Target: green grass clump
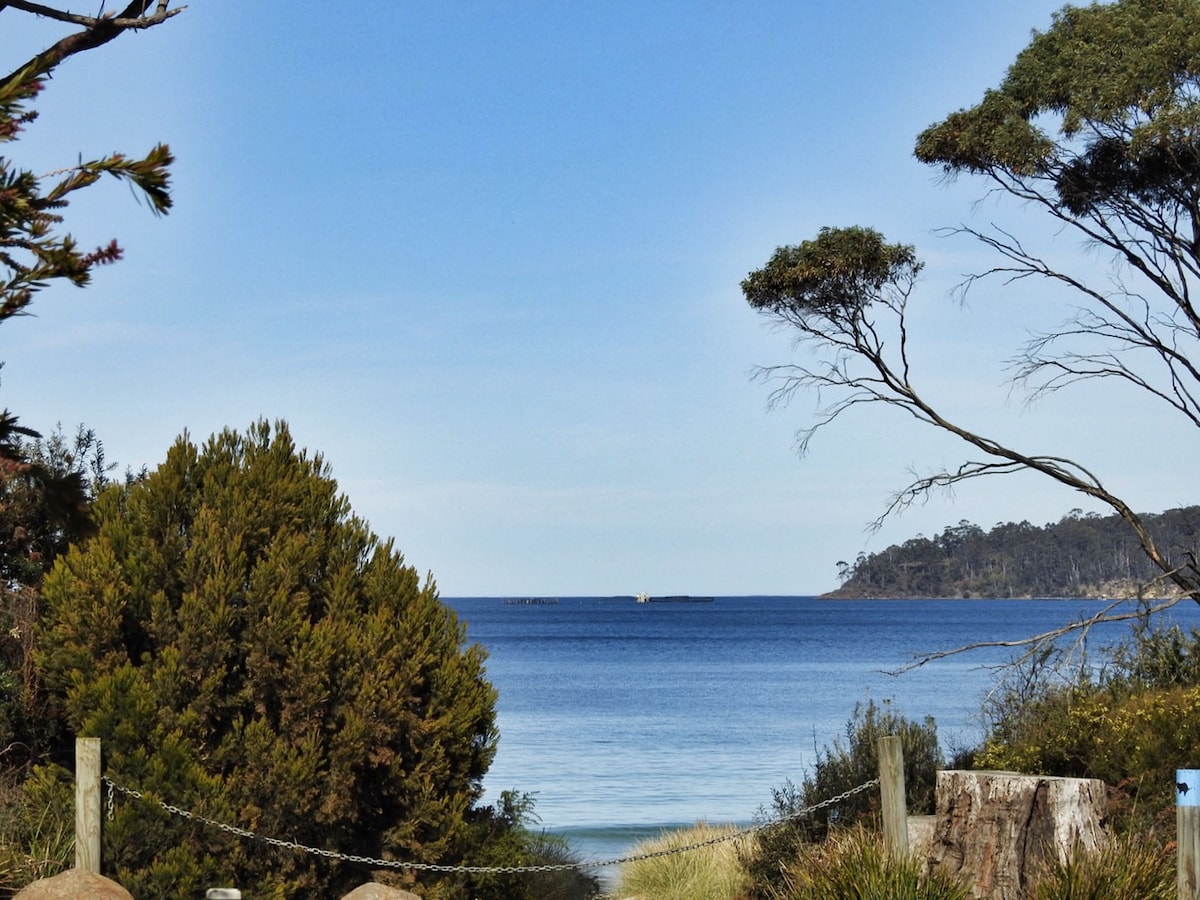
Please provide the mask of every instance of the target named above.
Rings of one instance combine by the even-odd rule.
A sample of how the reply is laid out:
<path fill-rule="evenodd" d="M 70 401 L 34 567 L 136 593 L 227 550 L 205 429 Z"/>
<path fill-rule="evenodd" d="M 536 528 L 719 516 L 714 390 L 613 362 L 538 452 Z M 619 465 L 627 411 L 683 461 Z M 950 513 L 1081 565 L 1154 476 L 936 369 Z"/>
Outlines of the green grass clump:
<path fill-rule="evenodd" d="M 1036 879 L 1029 892 L 1030 900 L 1125 900 L 1132 897 L 1141 900 L 1174 900 L 1177 896 L 1177 890 L 1174 854 L 1160 842 L 1146 837 L 1133 835 L 1112 840 L 1106 848 L 1097 853 L 1075 852 L 1066 863 L 1051 866 Z"/>
<path fill-rule="evenodd" d="M 852 898 L 856 900 L 968 900 L 971 891 L 964 883 L 944 873 L 925 873 L 923 861 L 912 856 L 896 862 L 889 858 L 879 837 L 860 826 L 832 832 L 825 842 L 804 848 L 796 859 L 782 867 L 783 887 L 768 889 L 771 900 L 832 900 L 836 898 Z"/>
<path fill-rule="evenodd" d="M 664 856 L 623 864 L 613 900 L 698 900 L 736 900 L 744 886 L 745 875 L 739 861 L 736 847 L 737 839 L 731 837 L 717 843 Z M 716 826 L 701 822 L 691 828 L 667 833 L 637 845 L 629 855 L 637 855 L 684 847 L 733 834 L 734 826 Z"/>
<path fill-rule="evenodd" d="M 56 874 L 70 867 L 74 859 L 74 812 L 68 798 L 47 796 L 7 782 L 0 789 L 0 896 L 9 896 L 33 881 Z"/>

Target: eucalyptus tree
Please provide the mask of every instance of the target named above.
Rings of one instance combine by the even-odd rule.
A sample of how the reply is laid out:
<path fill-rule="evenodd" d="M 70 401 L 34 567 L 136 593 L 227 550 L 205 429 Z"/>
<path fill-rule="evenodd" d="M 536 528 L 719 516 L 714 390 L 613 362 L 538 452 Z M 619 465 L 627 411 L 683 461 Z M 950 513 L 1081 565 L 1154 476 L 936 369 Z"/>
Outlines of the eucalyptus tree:
<path fill-rule="evenodd" d="M 1133 387 L 1148 401 L 1200 428 L 1200 313 L 1195 292 L 1200 283 L 1200 4 L 1192 0 L 1120 0 L 1116 3 L 1063 8 L 1015 59 L 1002 82 L 972 108 L 957 111 L 919 134 L 915 156 L 949 176 L 970 175 L 1056 225 L 1054 233 L 1079 236 L 1110 262 L 1101 280 L 1090 269 L 1070 270 L 1051 261 L 1052 248 L 996 228 L 956 227 L 995 252 L 996 265 L 969 278 L 964 287 L 995 277 L 1020 290 L 1044 281 L 1072 291 L 1076 304 L 1060 327 L 1034 335 L 1018 350 L 1016 380 L 1037 398 L 1096 380 Z M 799 437 L 802 451 L 816 432 L 860 406 L 889 406 L 966 443 L 970 456 L 959 465 L 921 473 L 894 495 L 882 517 L 926 497 L 931 491 L 987 476 L 1032 470 L 1103 503 L 1125 520 L 1169 588 L 1200 603 L 1200 567 L 1193 548 L 1163 546 L 1135 510 L 1082 462 L 997 439 L 953 418 L 920 386 L 910 349 L 909 306 L 922 266 L 913 247 L 858 228 L 824 228 L 814 239 L 778 249 L 767 264 L 742 281 L 744 295 L 753 308 L 794 330 L 800 343 L 816 350 L 814 362 L 764 368 L 760 374 L 776 383 L 772 399 L 783 402 L 800 389 L 817 389 L 826 405 Z"/>

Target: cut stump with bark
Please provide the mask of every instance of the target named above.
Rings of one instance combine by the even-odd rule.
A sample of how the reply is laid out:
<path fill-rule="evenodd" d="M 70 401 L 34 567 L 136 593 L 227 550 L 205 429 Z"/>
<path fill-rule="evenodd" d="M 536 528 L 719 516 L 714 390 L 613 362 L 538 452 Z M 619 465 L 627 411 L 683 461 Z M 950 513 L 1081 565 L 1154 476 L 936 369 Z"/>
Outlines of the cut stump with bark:
<path fill-rule="evenodd" d="M 1020 775 L 1016 773 L 948 770 L 936 773 L 936 822 L 926 867 L 961 874 L 972 886 L 972 896 L 992 900 L 1019 900 L 1042 866 L 1057 861 L 1066 861 L 1074 851 L 1096 852 L 1107 842 L 1106 820 L 1107 792 L 1102 780 Z"/>

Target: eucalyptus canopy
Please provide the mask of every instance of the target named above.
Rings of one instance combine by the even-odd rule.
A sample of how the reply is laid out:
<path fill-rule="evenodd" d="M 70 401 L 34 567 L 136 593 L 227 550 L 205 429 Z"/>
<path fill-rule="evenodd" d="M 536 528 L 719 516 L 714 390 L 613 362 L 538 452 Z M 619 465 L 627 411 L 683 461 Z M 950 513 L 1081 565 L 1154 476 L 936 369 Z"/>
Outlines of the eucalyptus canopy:
<path fill-rule="evenodd" d="M 999 87 L 987 91 L 978 105 L 952 114 L 917 137 L 916 157 L 950 175 L 982 176 L 993 189 L 1057 223 L 1058 240 L 1072 233 L 1106 255 L 1110 265 L 1099 282 L 1088 269 L 1072 271 L 1049 261 L 1050 246 L 1035 249 L 1004 229 L 961 227 L 950 231 L 972 236 L 999 254 L 996 266 L 970 277 L 964 287 L 996 275 L 1015 289 L 1031 287 L 1039 279 L 1068 288 L 1078 301 L 1058 328 L 1034 335 L 1017 353 L 1015 378 L 1036 397 L 1094 379 L 1117 379 L 1200 428 L 1200 317 L 1194 292 L 1200 284 L 1200 4 L 1192 0 L 1121 0 L 1115 3 L 1066 8 L 1019 54 Z M 815 423 L 800 434 L 802 449 L 821 427 L 860 404 L 883 403 L 960 438 L 982 456 L 918 477 L 896 494 L 883 516 L 926 496 L 932 490 L 986 475 L 1034 470 L 1102 502 L 1124 517 L 1171 589 L 1200 601 L 1200 570 L 1195 547 L 1161 547 L 1135 511 L 1081 462 L 1000 442 L 942 414 L 936 402 L 917 386 L 910 356 L 907 309 L 921 266 L 911 247 L 889 243 L 868 228 L 824 229 L 816 239 L 779 249 L 764 268 L 751 273 L 741 285 L 750 305 L 798 332 L 799 341 L 817 349 L 817 363 L 764 368 L 763 377 L 778 380 L 774 398 L 783 401 L 800 388 L 817 388 L 825 404 Z"/>

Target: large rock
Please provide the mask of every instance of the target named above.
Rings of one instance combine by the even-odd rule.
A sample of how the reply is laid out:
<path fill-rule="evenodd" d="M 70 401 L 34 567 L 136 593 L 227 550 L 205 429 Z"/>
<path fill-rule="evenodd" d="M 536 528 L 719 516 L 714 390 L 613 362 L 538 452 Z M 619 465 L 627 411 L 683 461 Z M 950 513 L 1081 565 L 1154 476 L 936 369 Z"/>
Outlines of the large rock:
<path fill-rule="evenodd" d="M 118 884 L 97 874 L 72 869 L 52 877 L 41 879 L 28 885 L 16 894 L 14 900 L 133 900 L 132 895 Z"/>
<path fill-rule="evenodd" d="M 344 896 L 342 900 L 421 900 L 420 897 L 408 891 L 373 882 L 360 886 Z"/>
<path fill-rule="evenodd" d="M 994 900 L 1017 900 L 1024 897 L 1027 885 L 1038 869 L 1051 860 L 1065 861 L 1075 849 L 1087 852 L 1100 850 L 1108 840 L 1105 825 L 1107 789 L 1099 780 L 1025 775 L 1003 772 L 951 771 L 938 771 L 936 786 L 936 823 L 927 861 L 928 866 L 963 875 L 973 885 L 973 897 Z"/>

